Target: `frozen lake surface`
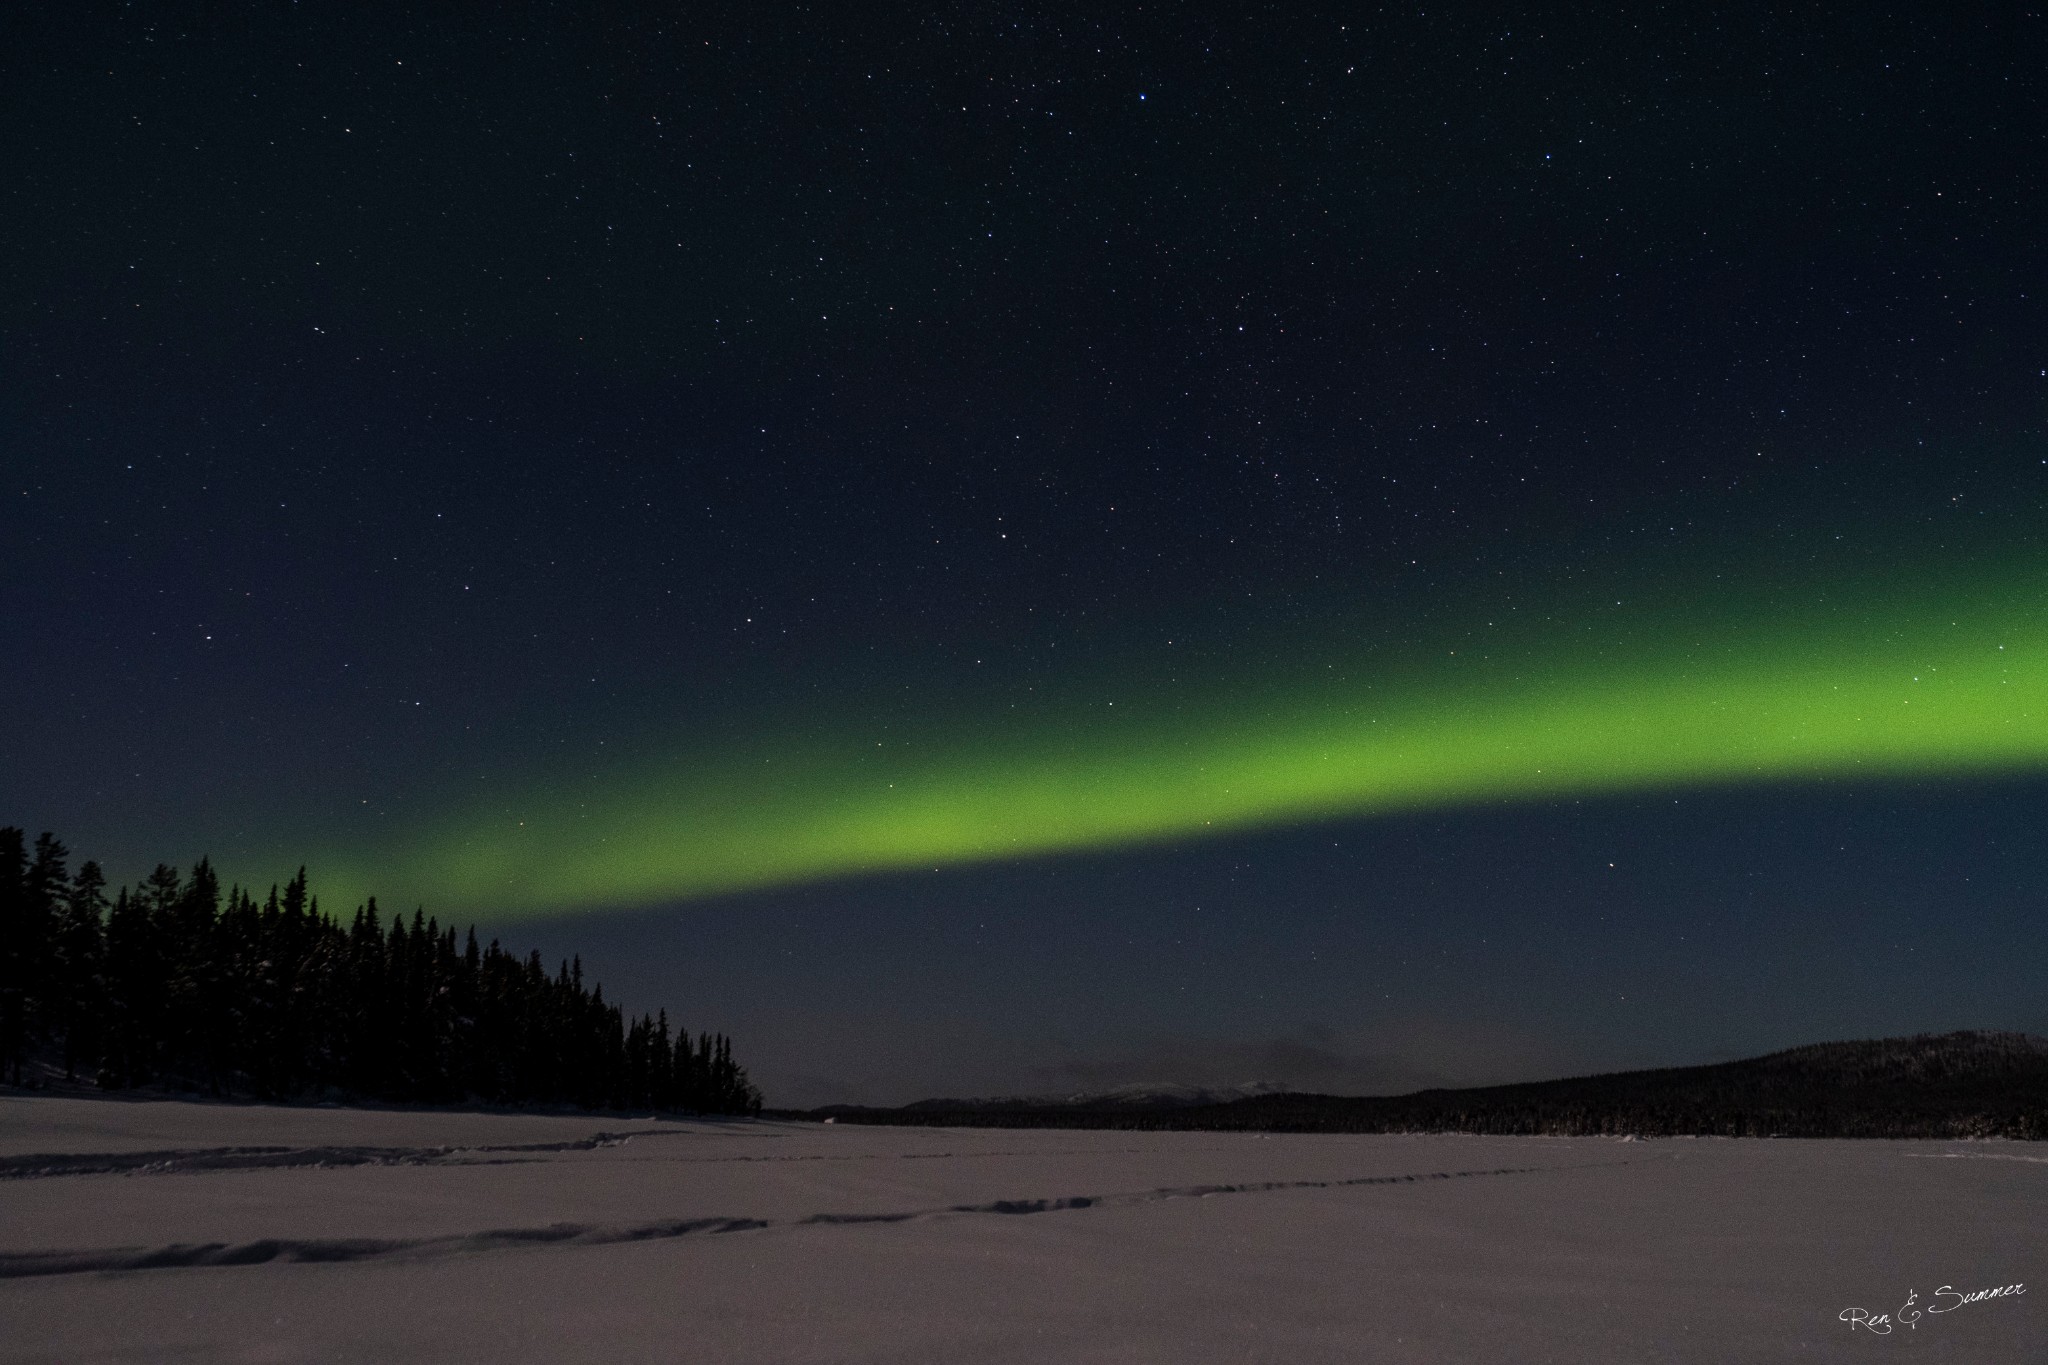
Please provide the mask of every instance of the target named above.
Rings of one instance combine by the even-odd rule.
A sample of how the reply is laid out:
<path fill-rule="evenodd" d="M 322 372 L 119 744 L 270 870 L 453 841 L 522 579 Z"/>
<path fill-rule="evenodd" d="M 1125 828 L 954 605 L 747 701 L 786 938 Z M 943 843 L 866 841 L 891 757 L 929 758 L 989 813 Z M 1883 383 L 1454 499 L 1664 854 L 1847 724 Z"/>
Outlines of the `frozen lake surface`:
<path fill-rule="evenodd" d="M 1988 1365 L 2048 1358 L 2047 1145 L 1997 1142 L 1656 1140 L 962 1130 L 249 1106 L 70 1098 L 0 1099 L 0 1361 L 1191 1362 L 1745 1362 L 1927 1359 Z M 1891 1315 L 1885 1336 L 1841 1321 L 1844 1309 Z M 2028 1293 L 1960 1305 L 1955 1295 L 2018 1283 Z"/>

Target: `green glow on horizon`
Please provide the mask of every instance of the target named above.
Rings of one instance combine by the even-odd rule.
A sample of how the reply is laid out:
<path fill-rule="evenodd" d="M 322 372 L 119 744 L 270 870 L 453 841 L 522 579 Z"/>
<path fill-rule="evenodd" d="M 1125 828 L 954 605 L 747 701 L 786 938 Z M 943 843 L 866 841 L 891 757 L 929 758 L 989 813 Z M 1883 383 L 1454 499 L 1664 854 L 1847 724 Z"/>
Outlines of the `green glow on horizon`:
<path fill-rule="evenodd" d="M 395 846 L 321 860 L 317 879 L 346 893 L 454 913 L 534 914 L 641 905 L 854 875 L 1166 841 L 1329 818 L 1683 787 L 1844 777 L 1965 776 L 2048 768 L 2048 575 L 2033 563 L 1894 589 L 1808 596 L 1806 605 L 1732 609 L 1714 598 L 1651 615 L 1647 640 L 1617 639 L 1627 621 L 1586 610 L 1403 655 L 1396 664 L 1277 666 L 1259 685 L 1123 695 L 1025 714 L 999 706 L 932 717 L 917 736 L 841 722 L 822 740 L 763 739 L 756 744 L 523 795 L 521 803 L 455 813 Z"/>

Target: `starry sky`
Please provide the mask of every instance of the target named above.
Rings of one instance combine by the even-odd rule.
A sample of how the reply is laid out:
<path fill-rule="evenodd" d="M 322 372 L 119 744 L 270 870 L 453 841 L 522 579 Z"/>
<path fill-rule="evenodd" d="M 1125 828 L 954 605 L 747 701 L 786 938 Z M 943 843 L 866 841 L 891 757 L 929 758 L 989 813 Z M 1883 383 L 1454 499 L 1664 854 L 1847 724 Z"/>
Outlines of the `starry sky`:
<path fill-rule="evenodd" d="M 314 0 L 288 6 L 29 6 L 0 20 L 9 173 L 0 184 L 0 494 L 0 822 L 54 830 L 121 880 L 202 855 L 260 889 L 305 863 L 327 908 L 414 906 L 586 964 L 623 1001 L 727 1032 L 774 1104 L 1254 1081 L 1360 1093 L 1722 1059 L 1816 1040 L 1965 1027 L 2048 1029 L 2048 541 L 2048 281 L 2038 244 L 2048 193 L 2048 17 L 2026 7 L 1505 9 L 942 5 L 920 10 L 523 1 L 474 14 L 385 12 Z"/>

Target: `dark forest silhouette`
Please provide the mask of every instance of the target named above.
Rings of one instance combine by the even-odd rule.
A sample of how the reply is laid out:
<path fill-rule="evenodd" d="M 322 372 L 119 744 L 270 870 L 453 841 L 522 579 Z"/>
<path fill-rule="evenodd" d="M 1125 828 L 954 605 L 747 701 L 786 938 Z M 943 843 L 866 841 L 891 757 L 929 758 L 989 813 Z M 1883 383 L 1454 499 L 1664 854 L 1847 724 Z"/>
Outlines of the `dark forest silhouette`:
<path fill-rule="evenodd" d="M 89 860 L 68 874 L 66 847 L 46 833 L 29 850 L 22 829 L 0 828 L 0 1076 L 18 1086 L 34 1058 L 111 1089 L 158 1085 L 219 1096 L 320 1097 L 732 1113 L 757 1113 L 761 1101 L 721 1035 L 672 1032 L 665 1012 L 628 1021 L 597 985 L 586 988 L 579 958 L 549 975 L 537 952 L 523 959 L 415 913 L 383 922 L 373 898 L 345 925 L 320 911 L 303 870 L 259 903 L 239 886 L 226 890 L 204 858 L 185 875 L 161 863 L 138 887 L 108 894 L 102 870 Z"/>
<path fill-rule="evenodd" d="M 1963 1031 L 1948 1034 L 1817 1044 L 1741 1061 L 1458 1090 L 1438 1089 L 1384 1098 L 1292 1093 L 1263 1094 L 1221 1103 L 1118 1103 L 1111 1097 L 1083 1097 L 1065 1104 L 1036 1101 L 927 1101 L 891 1110 L 837 1105 L 802 1115 L 856 1123 L 1037 1128 L 1378 1133 L 1449 1132 L 1507 1135 L 1578 1135 L 2048 1139 L 2048 1039 L 2017 1033 Z"/>

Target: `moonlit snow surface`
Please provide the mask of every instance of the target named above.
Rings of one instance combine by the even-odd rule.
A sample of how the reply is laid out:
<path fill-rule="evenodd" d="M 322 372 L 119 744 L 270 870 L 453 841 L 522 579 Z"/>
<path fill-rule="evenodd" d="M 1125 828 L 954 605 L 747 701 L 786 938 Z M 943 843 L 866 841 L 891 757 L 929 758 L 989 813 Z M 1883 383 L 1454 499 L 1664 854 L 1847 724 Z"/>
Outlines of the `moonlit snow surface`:
<path fill-rule="evenodd" d="M 2048 1149 L 2021 1143 L 1555 1139 L 958 1130 L 13 1098 L 0 1100 L 0 1361 L 1052 1361 L 1697 1362 L 1869 1360 L 1882 1351 L 1957 1362 L 2034 1361 L 2047 1354 Z M 1878 1339 L 1839 1320 L 1845 1307 L 1892 1313 L 1908 1298 L 2028 1281 L 2028 1295 L 1963 1306 Z"/>

